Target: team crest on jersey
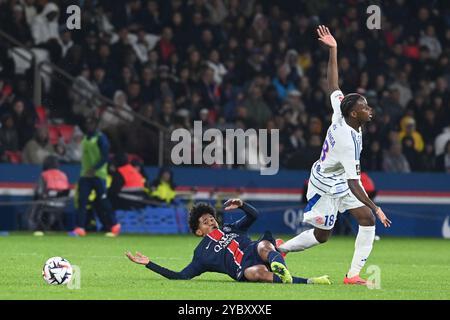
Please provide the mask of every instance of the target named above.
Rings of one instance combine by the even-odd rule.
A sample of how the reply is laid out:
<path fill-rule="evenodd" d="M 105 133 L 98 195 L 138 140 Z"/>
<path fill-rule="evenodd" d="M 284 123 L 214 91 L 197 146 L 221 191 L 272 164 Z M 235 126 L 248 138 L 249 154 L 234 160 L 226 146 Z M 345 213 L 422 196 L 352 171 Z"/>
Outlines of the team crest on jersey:
<path fill-rule="evenodd" d="M 357 175 L 360 175 L 361 174 L 360 165 L 361 164 L 357 164 L 356 167 L 356 171 Z"/>
<path fill-rule="evenodd" d="M 324 220 L 323 217 L 318 216 L 318 217 L 315 218 L 316 225 L 317 224 L 324 224 Z"/>

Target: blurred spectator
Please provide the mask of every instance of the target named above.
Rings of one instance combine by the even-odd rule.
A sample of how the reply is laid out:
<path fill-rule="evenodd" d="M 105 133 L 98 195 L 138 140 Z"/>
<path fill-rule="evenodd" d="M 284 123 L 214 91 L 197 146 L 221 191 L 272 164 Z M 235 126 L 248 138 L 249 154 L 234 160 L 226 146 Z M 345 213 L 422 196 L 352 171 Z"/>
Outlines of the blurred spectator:
<path fill-rule="evenodd" d="M 301 98 L 301 93 L 297 90 L 293 90 L 289 91 L 287 99 L 283 102 L 285 102 L 280 111 L 280 114 L 284 114 L 286 116 L 287 120 L 291 125 L 295 126 L 299 124 L 299 119 L 300 115 L 304 114 L 305 110 L 305 106 Z"/>
<path fill-rule="evenodd" d="M 71 140 L 67 145 L 66 147 L 67 153 L 69 160 L 69 162 L 74 163 L 79 163 L 81 160 L 82 155 L 82 151 L 81 142 L 83 138 L 83 133 L 77 125 L 74 129 L 73 134 Z"/>
<path fill-rule="evenodd" d="M 412 98 L 412 91 L 410 86 L 408 82 L 407 76 L 405 72 L 400 72 L 398 77 L 396 81 L 390 86 L 390 89 L 394 89 L 398 90 L 399 96 L 399 104 L 402 106 L 403 110 Z"/>
<path fill-rule="evenodd" d="M 435 29 L 433 25 L 428 25 L 425 30 L 422 34 L 419 40 L 419 45 L 424 46 L 426 46 L 429 50 L 430 58 L 433 59 L 437 59 L 440 55 L 442 52 L 442 48 L 440 42 L 436 36 Z"/>
<path fill-rule="evenodd" d="M 381 108 L 382 108 L 384 113 L 389 115 L 390 119 L 394 122 L 396 122 L 399 120 L 403 113 L 403 108 L 400 103 L 400 91 L 396 88 L 389 88 L 389 92 L 387 96 L 383 98 L 380 102 Z"/>
<path fill-rule="evenodd" d="M 173 175 L 172 171 L 166 168 L 162 168 L 159 172 L 157 178 L 153 181 L 152 186 L 152 191 L 151 196 L 162 202 L 171 203 L 175 198 L 176 194 L 175 189 L 175 185 L 173 181 Z"/>
<path fill-rule="evenodd" d="M 53 62 L 58 63 L 62 56 L 62 51 L 59 44 L 60 40 L 59 35 L 59 27 L 58 22 L 60 11 L 58 7 L 55 3 L 49 2 L 49 0 L 38 0 L 37 2 L 38 8 L 42 8 L 42 11 L 38 11 L 31 22 L 31 31 L 35 44 L 42 48 L 47 49 Z"/>
<path fill-rule="evenodd" d="M 213 1 L 208 1 L 204 4 L 209 13 L 209 23 L 212 25 L 220 25 L 226 18 L 228 14 L 228 11 L 224 4 L 225 3 L 221 0 L 211 0 Z"/>
<path fill-rule="evenodd" d="M 131 108 L 127 103 L 127 96 L 123 91 L 119 90 L 114 93 L 114 105 L 108 108 L 102 113 L 99 124 L 99 129 L 106 133 L 111 141 L 112 149 L 115 150 L 121 150 L 123 147 L 123 136 L 127 133 L 126 129 L 133 121 L 135 117 L 131 114 L 132 110 Z"/>
<path fill-rule="evenodd" d="M 22 149 L 29 140 L 33 137 L 34 131 L 34 127 L 36 119 L 35 112 L 34 110 L 30 108 L 25 106 L 24 102 L 22 100 L 18 100 L 13 103 L 12 111 L 12 115 L 15 127 L 17 131 L 19 143 L 19 149 Z"/>
<path fill-rule="evenodd" d="M 400 173 L 407 173 L 411 172 L 410 166 L 406 158 L 402 152 L 402 147 L 401 142 L 393 141 L 389 149 L 384 156 L 383 163 L 383 169 L 385 172 Z"/>
<path fill-rule="evenodd" d="M 134 117 L 131 113 L 132 109 L 127 103 L 127 96 L 123 91 L 119 90 L 115 92 L 113 100 L 114 101 L 114 105 L 104 111 L 101 117 L 99 126 L 100 130 L 113 129 L 118 126 L 124 124 L 128 123 L 133 121 Z"/>
<path fill-rule="evenodd" d="M 158 2 L 154 0 L 149 0 L 146 7 L 142 12 L 140 22 L 144 27 L 147 32 L 154 34 L 158 34 L 161 30 L 163 23 L 162 25 L 161 15 L 159 7 Z"/>
<path fill-rule="evenodd" d="M 284 100 L 286 97 L 289 91 L 294 90 L 295 88 L 292 82 L 290 82 L 288 78 L 290 71 L 290 67 L 285 64 L 282 64 L 278 69 L 277 73 L 277 77 L 273 79 L 272 83 L 275 87 L 277 91 L 279 100 Z"/>
<path fill-rule="evenodd" d="M 162 63 L 167 64 L 169 61 L 169 57 L 176 51 L 175 46 L 172 41 L 173 37 L 173 33 L 171 28 L 169 27 L 165 27 L 162 32 L 161 38 L 158 44 L 158 46 Z"/>
<path fill-rule="evenodd" d="M 450 173 L 450 139 L 446 144 L 444 149 L 444 153 L 438 156 L 436 160 L 436 170 L 440 172 Z"/>
<path fill-rule="evenodd" d="M 442 133 L 439 134 L 436 138 L 434 142 L 435 151 L 435 155 L 438 156 L 444 153 L 446 148 L 445 147 L 448 141 L 450 141 L 450 125 L 449 125 L 443 129 Z"/>
<path fill-rule="evenodd" d="M 304 136 L 304 132 L 302 128 L 300 127 L 296 127 L 293 131 L 289 139 L 290 145 L 290 146 L 292 149 L 293 150 L 303 150 L 306 146 L 306 140 Z"/>
<path fill-rule="evenodd" d="M 109 98 L 113 96 L 114 88 L 114 86 L 110 79 L 106 77 L 106 72 L 104 68 L 100 66 L 98 66 L 94 68 L 92 84 L 99 89 L 99 92 L 103 95 Z"/>
<path fill-rule="evenodd" d="M 57 230 L 61 231 L 64 230 L 63 223 L 64 218 L 63 214 L 68 202 L 66 197 L 69 195 L 70 190 L 70 186 L 67 175 L 59 169 L 59 163 L 57 157 L 53 156 L 48 156 L 43 160 L 42 171 L 34 191 L 34 200 L 45 200 L 45 202 L 41 204 L 37 204 L 32 208 L 29 220 L 31 229 L 35 231 Z"/>
<path fill-rule="evenodd" d="M 252 25 L 249 32 L 249 36 L 253 39 L 255 40 L 255 45 L 258 46 L 262 45 L 263 43 L 270 42 L 272 39 L 272 34 L 268 27 L 268 23 L 267 19 L 263 14 L 259 13 L 254 16 Z"/>
<path fill-rule="evenodd" d="M 299 56 L 297 51 L 293 49 L 289 50 L 288 50 L 285 57 L 284 64 L 288 66 L 290 70 L 289 76 L 289 80 L 295 83 L 304 75 L 304 72 L 301 65 L 300 64 Z"/>
<path fill-rule="evenodd" d="M 422 165 L 421 161 L 422 159 L 418 151 L 415 150 L 413 137 L 409 136 L 406 136 L 401 140 L 403 153 L 408 162 L 410 166 L 411 171 L 416 172 L 416 171 L 420 171 L 422 169 Z"/>
<path fill-rule="evenodd" d="M 108 193 L 114 208 L 126 210 L 132 208 L 137 208 L 144 207 L 146 203 L 138 200 L 143 200 L 147 198 L 147 195 L 144 189 L 145 185 L 145 180 L 139 171 L 132 164 L 128 162 L 127 155 L 123 153 L 117 153 L 114 159 L 114 165 L 116 169 L 112 177 L 112 181 Z"/>
<path fill-rule="evenodd" d="M 163 103 L 162 108 L 160 119 L 160 123 L 164 126 L 168 128 L 169 128 L 173 125 L 174 121 L 174 107 L 172 99 L 168 97 L 168 98 L 165 99 Z"/>
<path fill-rule="evenodd" d="M 59 28 L 58 23 L 59 9 L 57 5 L 47 0 L 38 0 L 37 2 L 42 11 L 36 14 L 31 22 L 31 29 L 35 44 L 43 44 L 52 39 L 59 39 Z"/>
<path fill-rule="evenodd" d="M 411 137 L 413 141 L 413 145 L 414 149 L 418 152 L 422 152 L 424 148 L 424 142 L 422 136 L 416 129 L 416 121 L 411 117 L 405 117 L 401 120 L 400 127 L 401 125 L 401 130 L 399 134 L 399 138 L 401 142 L 405 137 Z"/>
<path fill-rule="evenodd" d="M 198 85 L 198 90 L 201 96 L 203 104 L 206 108 L 210 109 L 218 102 L 220 98 L 217 85 L 214 81 L 214 73 L 213 69 L 207 67 L 202 70 L 200 81 Z"/>
<path fill-rule="evenodd" d="M 5 28 L 4 31 L 8 33 L 16 39 L 22 43 L 29 46 L 34 42 L 31 35 L 31 31 L 26 19 L 23 5 L 16 3 L 18 4 L 13 5 L 12 10 L 11 16 L 8 16 L 7 20 L 4 24 Z"/>
<path fill-rule="evenodd" d="M 71 160 L 67 152 L 66 144 L 65 144 L 63 139 L 61 138 L 60 138 L 57 144 L 54 145 L 54 155 L 58 160 L 61 163 L 69 163 L 72 161 Z"/>
<path fill-rule="evenodd" d="M 3 148 L 5 150 L 11 151 L 15 151 L 19 150 L 19 139 L 18 135 L 17 130 L 14 125 L 14 120 L 11 114 L 4 114 L 1 119 L 0 138 L 0 144 Z"/>
<path fill-rule="evenodd" d="M 221 63 L 220 58 L 219 50 L 215 49 L 211 51 L 209 55 L 209 59 L 207 63 L 209 67 L 213 70 L 214 74 L 213 79 L 214 77 L 214 82 L 219 85 L 222 83 L 223 78 L 227 73 L 225 66 Z"/>
<path fill-rule="evenodd" d="M 436 171 L 436 159 L 434 153 L 434 148 L 432 143 L 428 143 L 425 145 L 425 149 L 421 156 L 422 167 L 422 171 L 430 172 L 435 171 Z"/>
<path fill-rule="evenodd" d="M 72 110 L 74 114 L 80 116 L 85 117 L 90 115 L 94 113 L 99 104 L 95 97 L 99 95 L 99 89 L 96 84 L 91 81 L 91 77 L 90 70 L 86 64 L 82 69 L 79 76 L 76 79 L 72 86 L 72 89 L 70 93 L 71 98 L 73 102 Z"/>
<path fill-rule="evenodd" d="M 419 122 L 418 121 L 419 129 L 419 130 L 422 134 L 425 141 L 425 143 L 433 142 L 434 138 L 438 135 L 441 129 L 439 128 L 438 123 L 435 112 L 431 109 L 426 109 L 423 114 L 423 116 Z"/>
<path fill-rule="evenodd" d="M 300 158 L 295 166 L 296 169 L 309 170 L 314 162 L 318 159 L 322 150 L 322 144 L 323 142 L 321 136 L 317 135 L 311 135 L 308 142 L 307 146 L 304 150 L 300 152 Z"/>
<path fill-rule="evenodd" d="M 48 128 L 44 126 L 36 129 L 35 137 L 29 141 L 25 146 L 22 152 L 22 159 L 24 163 L 42 165 L 45 159 L 49 156 L 54 154 L 53 146 L 49 143 Z"/>
<path fill-rule="evenodd" d="M 130 163 L 141 175 L 144 179 L 144 188 L 148 195 L 150 195 L 151 181 L 148 176 L 146 172 L 145 167 L 141 160 L 133 159 Z"/>
<path fill-rule="evenodd" d="M 375 140 L 368 146 L 369 150 L 366 152 L 363 148 L 363 153 L 361 161 L 361 165 L 364 170 L 371 171 L 381 171 L 382 169 L 382 165 L 383 159 L 381 147 L 379 141 Z"/>
<path fill-rule="evenodd" d="M 21 3 L 24 9 L 24 13 L 26 18 L 27 23 L 30 25 L 37 13 L 37 10 L 35 4 L 36 1 L 34 0 L 23 0 L 25 1 L 21 1 Z"/>
<path fill-rule="evenodd" d="M 72 39 L 72 34 L 70 30 L 64 29 L 61 34 L 61 36 L 59 39 L 59 44 L 62 50 L 62 57 L 64 58 L 69 50 L 74 44 L 74 42 Z"/>
<path fill-rule="evenodd" d="M 253 83 L 249 90 L 249 97 L 244 101 L 243 106 L 247 109 L 247 113 L 252 115 L 251 119 L 253 124 L 252 127 L 258 128 L 262 128 L 266 123 L 272 116 L 272 113 L 269 107 L 265 102 L 263 98 L 262 91 L 261 87 Z"/>

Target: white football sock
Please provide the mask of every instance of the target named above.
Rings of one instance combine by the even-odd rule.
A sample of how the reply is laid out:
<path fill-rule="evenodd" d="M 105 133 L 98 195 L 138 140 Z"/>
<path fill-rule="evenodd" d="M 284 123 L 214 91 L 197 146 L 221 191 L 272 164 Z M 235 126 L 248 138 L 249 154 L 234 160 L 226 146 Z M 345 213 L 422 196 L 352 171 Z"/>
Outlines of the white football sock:
<path fill-rule="evenodd" d="M 302 251 L 318 244 L 320 243 L 317 240 L 314 235 L 314 229 L 310 229 L 308 230 L 303 232 L 283 244 L 279 247 L 278 246 L 279 251 L 283 252 L 289 252 Z"/>
<path fill-rule="evenodd" d="M 359 226 L 359 228 L 355 243 L 355 249 L 350 269 L 347 274 L 348 278 L 358 275 L 365 264 L 371 252 L 375 235 L 375 226 Z"/>

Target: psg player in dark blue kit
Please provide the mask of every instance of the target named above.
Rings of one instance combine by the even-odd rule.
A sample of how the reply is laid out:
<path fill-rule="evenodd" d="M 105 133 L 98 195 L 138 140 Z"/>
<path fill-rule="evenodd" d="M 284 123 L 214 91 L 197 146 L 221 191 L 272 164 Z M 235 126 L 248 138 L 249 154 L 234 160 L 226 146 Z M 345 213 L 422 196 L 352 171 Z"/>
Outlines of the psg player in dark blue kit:
<path fill-rule="evenodd" d="M 224 203 L 225 210 L 240 208 L 245 212 L 245 216 L 232 224 L 226 224 L 220 229 L 216 217 L 215 209 L 210 205 L 205 203 L 199 203 L 193 206 L 189 214 L 189 225 L 194 234 L 203 238 L 195 249 L 191 263 L 179 272 L 175 272 L 158 265 L 145 256 L 138 252 L 133 256 L 130 252 L 126 253 L 127 257 L 135 263 L 144 265 L 149 269 L 171 280 L 189 280 L 205 272 L 214 272 L 226 274 L 237 281 L 276 283 L 331 284 L 328 276 L 324 276 L 306 279 L 292 276 L 287 268 L 283 257 L 275 248 L 275 240 L 270 232 L 266 232 L 258 241 L 252 241 L 246 232 L 258 217 L 257 209 L 239 199 L 231 199 Z"/>

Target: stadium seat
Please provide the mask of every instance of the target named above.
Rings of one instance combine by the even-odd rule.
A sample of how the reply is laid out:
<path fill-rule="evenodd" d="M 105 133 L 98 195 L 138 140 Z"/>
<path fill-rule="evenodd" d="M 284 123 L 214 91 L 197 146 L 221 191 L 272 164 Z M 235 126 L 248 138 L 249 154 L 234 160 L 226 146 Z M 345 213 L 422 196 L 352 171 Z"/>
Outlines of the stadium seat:
<path fill-rule="evenodd" d="M 9 150 L 5 151 L 6 156 L 7 156 L 10 163 L 17 164 L 22 162 L 22 155 L 20 151 L 7 151 Z"/>
<path fill-rule="evenodd" d="M 53 125 L 49 125 L 51 126 L 48 126 L 48 130 L 49 138 L 50 143 L 53 145 L 57 144 L 60 136 L 60 133 L 57 126 Z"/>
<path fill-rule="evenodd" d="M 74 131 L 74 126 L 70 125 L 62 124 L 60 125 L 58 125 L 58 129 L 60 136 L 62 136 L 64 140 L 65 143 L 70 143 L 70 142 L 72 139 Z"/>
<path fill-rule="evenodd" d="M 36 111 L 38 118 L 38 124 L 40 125 L 45 124 L 49 123 L 48 122 L 47 112 L 44 106 L 38 106 L 36 107 Z"/>

